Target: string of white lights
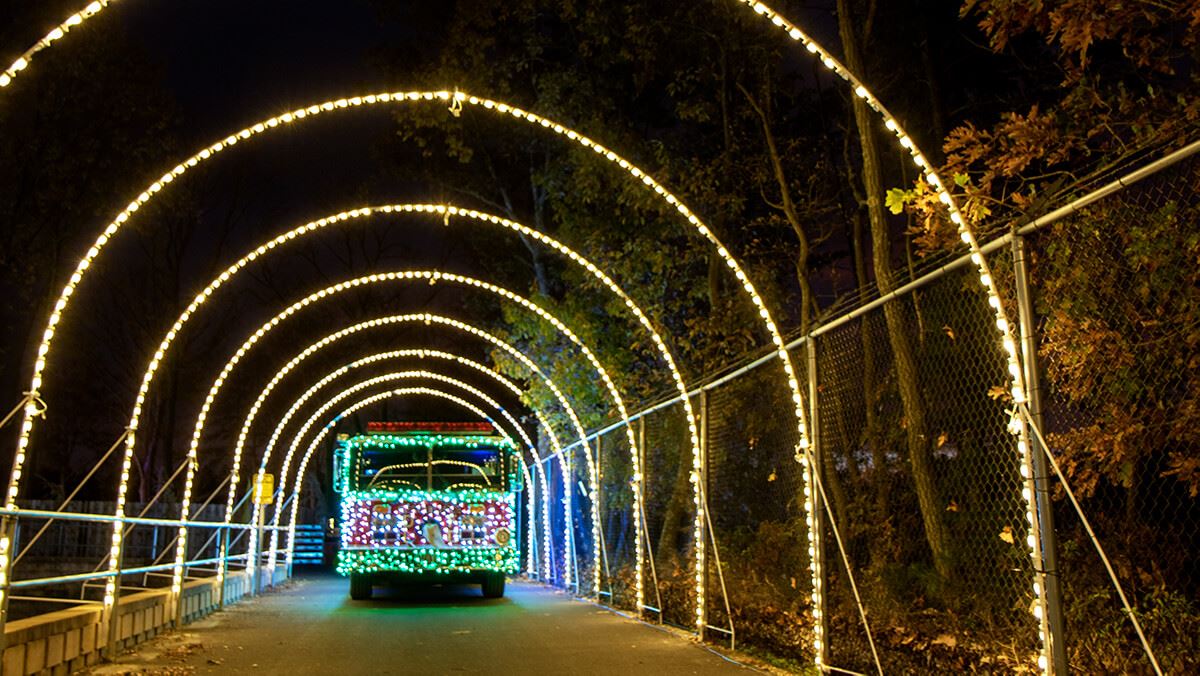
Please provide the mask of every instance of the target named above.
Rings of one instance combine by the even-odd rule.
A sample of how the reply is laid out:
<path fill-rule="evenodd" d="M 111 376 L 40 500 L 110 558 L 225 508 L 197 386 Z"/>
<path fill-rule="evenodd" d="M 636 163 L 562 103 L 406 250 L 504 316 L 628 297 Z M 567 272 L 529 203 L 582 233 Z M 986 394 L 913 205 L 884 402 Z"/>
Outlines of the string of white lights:
<path fill-rule="evenodd" d="M 325 385 L 350 370 L 392 358 L 417 357 L 421 359 L 432 358 L 446 360 L 469 367 L 490 378 L 518 397 L 524 398 L 524 392 L 511 380 L 476 361 L 443 351 L 430 349 L 404 349 L 373 354 L 355 361 L 335 370 L 320 380 L 299 397 L 278 424 L 272 437 L 277 437 L 295 411 Z M 533 412 L 553 448 L 561 450 L 561 442 L 541 412 L 533 408 Z M 303 457 L 296 475 L 293 499 L 297 496 L 308 456 L 316 446 L 311 446 Z M 522 468 L 525 473 L 529 494 L 529 514 L 535 514 L 535 507 L 532 498 L 534 488 L 522 457 Z M 280 476 L 280 492 L 285 495 L 288 483 L 287 460 Z M 534 459 L 538 457 L 535 445 L 527 437 L 523 437 Z M 293 541 L 289 540 L 288 549 L 288 562 L 290 566 Z M 529 554 L 529 562 L 537 563 L 532 548 Z M 523 431 L 510 416 L 509 422 L 517 429 Z M 266 461 L 265 456 L 260 467 L 260 472 L 265 471 Z M 535 530 L 531 524 L 530 529 L 531 543 Z M 294 530 L 294 523 L 289 528 L 290 537 Z"/>
<path fill-rule="evenodd" d="M 397 379 L 410 377 L 430 379 L 453 385 L 470 393 L 501 413 L 515 431 L 526 444 L 528 450 L 533 458 L 537 458 L 536 446 L 530 439 L 524 430 L 508 411 L 491 397 L 474 387 L 458 379 L 428 371 L 411 371 L 391 374 Z M 292 449 L 298 448 L 304 436 L 334 404 L 335 400 L 339 400 L 358 387 L 361 383 L 341 392 L 320 407 L 293 438 Z M 287 494 L 285 485 L 290 467 L 286 460 L 280 472 L 280 489 L 277 495 L 271 525 L 278 525 L 283 508 L 284 498 Z M 278 529 L 272 531 L 267 570 L 274 572 L 278 543 Z M 292 534 L 293 529 L 289 526 L 288 557 L 288 566 L 294 541 Z M 511 441 L 511 436 L 505 432 L 505 437 Z M 297 483 L 301 479 L 298 474 Z"/>
<path fill-rule="evenodd" d="M 39 392 L 56 328 L 78 285 L 95 259 L 109 241 L 132 216 L 158 193 L 192 168 L 240 142 L 292 123 L 330 112 L 379 104 L 427 102 L 450 103 L 461 113 L 464 106 L 505 115 L 552 132 L 596 153 L 600 157 L 617 166 L 657 195 L 684 217 L 693 228 L 713 244 L 717 253 L 729 267 L 756 308 L 780 358 L 794 402 L 800 440 L 799 453 L 806 453 L 809 445 L 802 394 L 790 356 L 784 347 L 785 343 L 762 298 L 739 263 L 714 234 L 681 200 L 641 169 L 613 151 L 578 132 L 552 120 L 508 104 L 455 91 L 411 91 L 378 93 L 326 101 L 271 117 L 242 129 L 200 150 L 151 183 L 111 221 L 77 265 L 52 311 L 33 365 L 30 392 Z M 33 426 L 33 411 L 26 410 L 21 430 L 5 505 L 15 504 L 25 456 Z M 644 557 L 641 533 L 644 528 L 640 515 L 636 519 L 637 543 L 636 590 L 638 608 L 642 607 L 644 600 L 642 569 Z M 703 584 L 703 547 L 696 547 L 697 626 L 702 616 L 705 602 Z M 636 504 L 642 504 L 640 453 L 634 455 L 632 488 Z M 693 480 L 699 480 L 699 457 L 693 457 Z M 626 429 L 631 449 L 638 448 L 632 430 Z M 0 552 L 0 570 L 7 570 L 7 556 Z M 114 532 L 114 546 L 119 549 L 121 535 Z M 810 530 L 810 540 L 815 544 L 820 535 Z M 702 519 L 696 518 L 696 530 L 700 534 Z M 135 409 L 134 424 L 141 411 L 139 405 Z M 693 429 L 696 422 L 693 416 L 688 422 Z M 129 443 L 134 443 L 136 435 L 130 434 Z"/>
<path fill-rule="evenodd" d="M 453 385 L 470 393 L 501 413 L 512 425 L 517 433 L 526 444 L 533 457 L 537 457 L 536 445 L 532 443 L 524 430 L 504 407 L 487 394 L 462 380 L 427 370 L 418 370 L 388 374 L 394 379 L 411 378 L 423 378 Z M 323 405 L 304 424 L 294 436 L 280 471 L 280 489 L 277 494 L 272 519 L 272 525 L 277 525 L 280 519 L 286 494 L 284 483 L 290 469 L 291 461 L 301 442 L 314 424 L 334 405 L 332 399 Z M 278 530 L 272 530 L 270 552 L 268 559 L 268 570 L 273 571 L 276 563 L 276 550 L 278 546 Z"/>
<path fill-rule="evenodd" d="M 370 396 L 354 404 L 340 413 L 330 422 L 323 426 L 307 452 L 298 468 L 297 477 L 304 477 L 309 459 L 314 451 L 340 420 L 366 406 L 388 398 L 421 394 L 438 397 L 456 403 L 491 423 L 501 432 L 505 439 L 512 441 L 511 437 L 489 416 L 479 407 L 464 399 L 435 388 L 419 387 L 415 388 L 402 388 Z M 289 541 L 287 557 L 290 563 L 294 552 L 294 533 L 298 518 L 299 500 L 304 487 L 303 482 L 298 480 L 292 503 L 289 526 Z M 519 456 L 530 494 L 532 494 L 531 479 L 523 457 Z M 533 565 L 535 558 L 530 548 L 529 565 Z M 530 521 L 534 517 L 530 511 Z"/>
<path fill-rule="evenodd" d="M 590 348 L 572 331 L 556 317 L 531 301 L 505 288 L 467 276 L 437 271 L 420 270 L 372 274 L 329 286 L 293 304 L 264 324 L 248 338 L 229 359 L 213 383 L 197 417 L 188 453 L 189 462 L 184 484 L 181 519 L 186 521 L 197 462 L 199 445 L 209 413 L 218 394 L 236 366 L 255 344 L 284 320 L 305 307 L 352 288 L 390 281 L 425 280 L 432 284 L 444 280 L 487 291 L 518 304 L 550 323 L 576 345 L 596 370 L 623 419 L 628 423 L 628 413 L 619 391 Z M 123 509 L 128 477 L 128 468 L 132 461 L 132 448 L 127 443 L 124 462 L 125 473 L 122 477 L 118 495 L 118 508 Z M 186 528 L 181 528 L 176 557 L 177 576 L 181 581 L 186 541 Z M 114 529 L 114 546 L 120 551 L 122 529 Z M 120 556 L 110 559 L 110 570 L 115 576 Z M 106 607 L 111 605 L 116 596 L 106 593 Z M 593 500 L 593 520 L 597 520 L 598 506 Z M 115 592 L 115 582 L 110 579 L 108 584 Z M 594 469 L 589 450 L 588 464 Z"/>
<path fill-rule="evenodd" d="M 27 69 L 36 54 L 61 39 L 84 22 L 98 14 L 117 0 L 94 0 L 82 9 L 72 14 L 64 20 L 26 50 L 0 74 L 0 88 L 4 88 L 11 84 L 16 77 Z"/>
<path fill-rule="evenodd" d="M 1009 431 L 1017 440 L 1017 463 L 1025 483 L 1022 493 L 1028 524 L 1027 543 L 1034 573 L 1033 590 L 1034 594 L 1033 613 L 1039 624 L 1040 653 L 1037 659 L 1039 667 L 1045 673 L 1049 668 L 1049 645 L 1046 639 L 1048 631 L 1044 579 L 1038 533 L 1038 515 L 1034 497 L 1028 428 L 1018 412 L 1019 406 L 1027 401 L 1027 394 L 1013 330 L 992 273 L 969 223 L 961 211 L 956 200 L 924 154 L 899 121 L 865 85 L 862 81 L 808 34 L 764 3 L 757 0 L 738 0 L 782 30 L 794 41 L 799 42 L 827 68 L 849 84 L 855 96 L 863 100 L 882 120 L 886 129 L 893 134 L 901 149 L 908 154 L 922 175 L 923 180 L 934 190 L 970 252 L 972 261 L 977 267 L 980 281 L 994 315 L 1000 346 L 1007 359 L 1014 409 L 1010 413 Z M 822 651 L 819 642 L 816 646 L 818 668 Z"/>

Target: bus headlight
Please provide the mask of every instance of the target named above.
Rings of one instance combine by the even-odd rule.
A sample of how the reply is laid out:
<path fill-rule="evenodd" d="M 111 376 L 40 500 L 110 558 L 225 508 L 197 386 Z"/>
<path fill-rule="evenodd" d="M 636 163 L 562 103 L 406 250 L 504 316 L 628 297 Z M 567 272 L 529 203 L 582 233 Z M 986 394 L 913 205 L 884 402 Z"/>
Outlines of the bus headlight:
<path fill-rule="evenodd" d="M 501 527 L 494 533 L 494 539 L 497 545 L 502 546 L 507 546 L 511 540 L 511 532 L 506 528 Z"/>

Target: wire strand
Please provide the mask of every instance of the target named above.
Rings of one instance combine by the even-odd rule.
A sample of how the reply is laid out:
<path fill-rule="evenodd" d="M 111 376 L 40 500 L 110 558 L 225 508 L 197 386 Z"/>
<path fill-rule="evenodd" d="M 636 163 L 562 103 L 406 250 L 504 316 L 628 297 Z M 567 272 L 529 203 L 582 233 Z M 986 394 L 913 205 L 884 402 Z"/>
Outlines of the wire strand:
<path fill-rule="evenodd" d="M 1162 676 L 1163 672 L 1132 607 L 1122 588 L 1109 559 L 1076 497 L 1052 453 L 1040 429 L 1025 403 L 1019 403 L 1019 408 L 1028 425 L 1034 432 L 1043 451 L 1073 506 L 1092 543 L 1103 563 L 1125 611 L 1134 627 L 1143 648 L 1156 674 Z"/>

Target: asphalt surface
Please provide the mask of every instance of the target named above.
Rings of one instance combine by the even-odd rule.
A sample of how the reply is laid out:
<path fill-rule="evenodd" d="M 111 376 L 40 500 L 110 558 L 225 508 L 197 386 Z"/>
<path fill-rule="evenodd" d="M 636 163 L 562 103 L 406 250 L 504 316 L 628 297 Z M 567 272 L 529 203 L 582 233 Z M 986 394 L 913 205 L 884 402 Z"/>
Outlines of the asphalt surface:
<path fill-rule="evenodd" d="M 504 599 L 483 599 L 477 585 L 405 590 L 377 588 L 371 601 L 350 600 L 347 579 L 331 575 L 299 577 L 283 589 L 241 602 L 174 633 L 152 640 L 111 664 L 92 669 L 92 675 L 149 674 L 168 676 L 195 674 L 241 674 L 299 676 L 309 674 L 650 674 L 657 676 L 692 674 L 748 674 L 752 672 L 672 632 L 640 623 L 535 584 L 510 581 Z"/>

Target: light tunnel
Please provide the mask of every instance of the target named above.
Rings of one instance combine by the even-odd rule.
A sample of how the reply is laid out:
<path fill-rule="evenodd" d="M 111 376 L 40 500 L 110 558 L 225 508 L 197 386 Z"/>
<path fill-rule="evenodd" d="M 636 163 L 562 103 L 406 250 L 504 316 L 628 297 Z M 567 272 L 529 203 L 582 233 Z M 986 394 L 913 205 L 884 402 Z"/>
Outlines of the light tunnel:
<path fill-rule="evenodd" d="M 552 132 L 594 152 L 646 187 L 682 216 L 694 230 L 707 239 L 724 261 L 758 311 L 764 327 L 770 335 L 779 358 L 794 402 L 800 440 L 796 460 L 802 465 L 807 494 L 814 495 L 819 488 L 819 480 L 812 465 L 806 423 L 805 399 L 782 337 L 761 297 L 740 264 L 697 215 L 649 174 L 606 147 L 571 129 L 549 119 L 504 103 L 455 91 L 378 93 L 333 100 L 300 108 L 259 122 L 233 133 L 190 156 L 148 186 L 111 221 L 78 264 L 53 309 L 33 364 L 30 390 L 33 397 L 41 392 L 56 328 L 63 317 L 75 289 L 106 245 L 141 207 L 190 169 L 237 144 L 280 127 L 293 126 L 307 118 L 351 108 L 389 103 L 424 103 L 448 104 L 457 109 L 472 108 L 502 115 Z M 1003 351 L 1008 364 L 1013 399 L 1019 404 L 1026 400 L 1026 389 L 1012 323 L 1008 320 L 999 290 L 969 224 L 960 212 L 956 200 L 902 126 L 856 76 L 806 33 L 766 4 L 752 0 L 739 0 L 813 54 L 822 64 L 852 87 L 854 95 L 864 100 L 880 117 L 899 145 L 907 152 L 946 207 L 950 219 L 957 227 L 979 270 L 981 284 L 993 312 L 999 337 L 998 345 Z M 125 484 L 129 473 L 129 458 L 134 448 L 141 407 L 157 369 L 171 343 L 188 319 L 217 287 L 204 290 L 170 331 L 151 361 L 132 412 L 129 436 L 126 440 L 126 456 L 118 498 L 119 511 L 123 512 Z M 34 54 L 63 38 L 70 30 L 108 6 L 110 2 L 93 2 L 81 11 L 72 15 L 32 47 L 0 76 L 0 87 L 8 86 L 19 73 L 24 72 Z M 30 402 L 21 425 L 6 502 L 8 509 L 15 508 L 20 489 L 23 464 L 32 450 L 30 441 L 38 408 Z M 1029 433 L 1024 419 L 1014 412 L 1009 428 L 1016 439 L 1016 448 L 1026 485 L 1025 500 L 1030 531 L 1036 531 L 1037 514 L 1031 496 Z M 663 341 L 654 332 L 654 341 L 671 367 L 676 384 L 684 394 L 682 401 L 688 412 L 688 424 L 692 439 L 695 467 L 699 470 L 699 445 L 695 416 L 691 410 L 686 388 Z M 516 296 L 483 283 L 436 271 L 419 271 L 422 275 L 406 279 L 461 282 L 480 288 L 499 292 L 510 300 L 520 302 Z M 586 346 L 575 340 L 597 370 L 625 419 L 628 414 L 615 386 Z M 1041 577 L 1035 577 L 1033 585 L 1038 606 L 1034 613 L 1041 622 L 1043 647 L 1045 643 L 1045 595 Z M 810 565 L 815 609 L 823 605 L 821 586 L 822 573 L 814 560 Z M 810 501 L 806 505 L 810 551 L 821 547 L 819 531 L 813 527 L 814 514 Z M 194 458 L 211 400 L 212 395 L 199 415 L 190 456 Z M 0 567 L 6 574 L 10 562 L 9 541 L 7 534 L 0 542 Z M 822 649 L 821 617 L 814 615 L 816 660 L 820 665 Z M 1031 535 L 1029 553 L 1035 569 L 1040 570 L 1040 553 Z M 655 332 L 645 315 L 626 297 L 626 301 L 644 327 Z M 184 514 L 192 486 L 193 465 L 189 464 L 185 485 Z M 704 589 L 697 586 L 697 615 L 703 619 Z M 245 440 L 245 433 L 238 440 L 238 452 L 234 457 L 234 478 L 237 474 L 241 448 Z M 246 264 L 241 262 L 220 276 L 218 286 Z M 703 548 L 698 548 L 696 566 L 698 577 L 703 565 Z M 479 217 L 472 213 L 446 210 L 443 215 Z M 637 444 L 630 431 L 628 440 L 637 463 Z M 120 538 L 119 531 L 114 531 L 114 553 L 119 553 Z M 703 508 L 697 509 L 696 528 L 700 533 Z M 214 397 L 224 378 L 224 373 L 214 384 Z M 642 584 L 639 570 L 638 597 L 641 604 Z M 638 537 L 638 561 L 644 557 Z M 248 418 L 244 429 L 248 429 L 256 408 Z M 590 453 L 589 445 L 580 439 L 585 452 Z M 234 365 L 241 357 L 240 352 L 230 362 Z M 231 483 L 230 495 L 234 493 L 236 478 Z M 343 289 L 322 292 L 325 296 Z M 552 317 L 544 316 L 547 321 L 558 323 Z M 279 243 L 273 242 L 266 248 L 274 248 Z M 115 566 L 119 556 L 110 558 Z M 598 272 L 589 262 L 589 271 Z M 1040 665 L 1045 668 L 1044 653 Z M 300 467 L 306 466 L 307 455 Z M 572 420 L 580 428 L 579 420 Z"/>
<path fill-rule="evenodd" d="M 422 364 L 427 359 L 441 360 L 464 365 L 493 380 L 519 398 L 524 393 L 516 383 L 478 362 L 458 355 L 430 349 L 407 349 L 374 354 L 358 360 L 329 374 L 336 378 L 355 366 L 390 359 L 416 357 Z M 289 565 L 294 547 L 294 533 L 298 510 L 297 497 L 303 489 L 303 478 L 310 459 L 320 448 L 326 430 L 331 430 L 337 421 L 350 414 L 344 410 L 330 422 L 321 427 L 300 459 L 299 466 L 291 482 L 291 494 L 288 493 L 289 475 L 286 470 L 281 471 L 281 480 L 276 501 L 276 512 L 272 517 L 273 523 L 277 523 L 281 517 L 280 510 L 285 501 L 283 497 L 293 501 L 287 550 Z M 509 412 L 489 398 L 485 400 L 507 420 L 510 430 L 517 434 L 524 442 L 536 471 L 541 471 L 541 462 L 535 444 Z M 557 454 L 561 454 L 561 447 L 556 434 L 542 413 L 536 407 L 533 412 Z M 334 379 L 326 377 L 319 381 L 295 401 L 300 402 L 312 396 L 321 388 Z M 529 515 L 535 514 L 531 478 L 528 474 L 528 463 L 522 462 L 529 494 Z M 533 536 L 534 522 L 529 521 L 530 534 L 529 541 L 531 548 L 537 539 Z M 298 432 L 293 441 L 293 449 L 302 441 Z M 528 561 L 536 567 L 536 558 L 531 550 Z M 282 420 L 275 430 L 276 435 L 280 433 L 286 421 Z M 318 415 L 314 414 L 308 422 L 321 422 Z M 273 544 L 271 552 L 277 551 Z M 289 413 L 293 412 L 294 408 L 289 408 Z M 266 465 L 265 457 L 262 466 Z"/>
<path fill-rule="evenodd" d="M 665 342 L 643 310 L 606 274 L 593 263 L 557 240 L 529 227 L 501 217 L 473 210 L 445 205 L 403 204 L 356 208 L 316 220 L 287 232 L 254 249 L 211 282 L 177 321 L 174 328 L 165 336 L 155 360 L 161 361 L 158 354 L 164 354 L 182 325 L 203 301 L 252 261 L 286 242 L 334 224 L 379 213 L 426 213 L 441 217 L 448 226 L 451 217 L 465 217 L 481 223 L 495 224 L 529 237 L 552 248 L 586 270 L 619 298 L 650 335 L 654 345 L 669 369 L 690 421 L 695 419 L 686 385 Z M 234 452 L 234 469 L 231 487 L 236 488 L 241 451 L 251 423 L 263 401 L 276 382 L 295 366 L 289 362 L 256 401 L 244 425 Z M 694 468 L 698 462 L 700 452 L 694 422 L 690 426 Z M 590 456 L 590 450 L 583 438 L 582 428 L 573 410 L 568 407 L 568 412 L 580 433 L 585 455 Z M 143 378 L 148 383 L 153 379 L 154 362 Z M 601 378 L 613 389 L 606 373 L 600 370 Z M 268 458 L 275 441 L 274 437 L 268 444 L 266 454 Z M 636 446 L 630 436 L 631 447 L 636 457 Z M 193 440 L 193 447 L 200 441 L 197 435 Z M 599 539 L 599 533 L 593 533 L 594 539 Z M 131 424 L 131 429 L 136 430 L 136 424 Z M 561 400 L 556 388 L 552 387 Z"/>
<path fill-rule="evenodd" d="M 505 428 L 510 439 L 517 438 L 522 439 L 532 458 L 537 459 L 536 446 L 530 439 L 524 430 L 499 403 L 481 390 L 459 379 L 447 376 L 439 372 L 426 370 L 409 370 L 388 373 L 358 382 L 323 402 L 296 432 L 280 470 L 280 489 L 276 495 L 272 525 L 278 525 L 279 516 L 282 512 L 288 474 L 294 454 L 309 431 L 320 422 L 322 417 L 340 402 L 360 391 L 381 383 L 412 379 L 429 380 L 451 385 L 466 392 L 483 401 L 502 415 L 510 427 Z M 274 568 L 275 558 L 273 553 L 277 546 L 277 531 L 272 534 L 271 554 L 268 560 L 268 568 Z"/>
<path fill-rule="evenodd" d="M 484 392 L 461 380 L 432 371 L 416 370 L 389 373 L 358 382 L 342 390 L 324 402 L 294 435 L 290 451 L 296 450 L 305 436 L 314 426 L 322 422 L 331 409 L 346 399 L 377 384 L 409 379 L 430 380 L 451 385 L 468 393 L 476 399 L 484 402 L 504 418 L 506 424 L 498 426 L 511 441 L 518 437 L 523 443 L 533 461 L 538 462 L 536 446 L 525 431 L 506 409 Z M 280 473 L 280 486 L 275 499 L 272 525 L 279 525 L 284 507 L 290 457 L 285 461 Z M 272 530 L 267 569 L 274 570 L 278 543 L 278 530 Z M 304 456 L 310 456 L 318 447 L 325 434 L 316 435 Z M 301 476 L 297 476 L 296 485 L 289 499 L 297 498 L 302 487 Z M 292 541 L 289 536 L 288 559 L 291 558 Z M 330 423 L 318 428 L 323 431 L 332 428 Z M 294 522 L 289 527 L 289 533 L 294 531 Z M 336 419 L 345 417 L 339 414 Z"/>
<path fill-rule="evenodd" d="M 335 428 L 338 421 L 369 405 L 391 398 L 418 395 L 426 395 L 443 399 L 457 404 L 468 411 L 493 424 L 503 437 L 511 441 L 514 433 L 529 440 L 515 420 L 508 419 L 508 429 L 478 406 L 461 397 L 438 388 L 421 386 L 392 389 L 360 399 L 327 421 L 320 427 L 302 461 L 297 478 L 301 478 L 313 453 L 327 437 L 328 433 Z M 302 484 L 297 484 L 291 497 L 291 519 L 288 526 L 287 565 L 291 565 L 291 560 L 294 544 L 294 535 L 298 512 L 298 497 L 303 488 Z M 536 556 L 531 548 L 536 545 L 535 520 L 531 518 L 528 523 L 530 535 L 527 544 L 529 566 L 537 567 Z M 521 470 L 527 482 L 532 480 L 528 470 L 530 464 L 522 459 Z M 532 465 L 539 477 L 543 471 L 535 453 Z M 530 518 L 533 514 L 532 484 L 527 484 L 529 493 Z M 507 418 L 511 417 L 501 406 L 493 407 Z M 271 557 L 277 553 L 272 546 Z M 273 535 L 277 536 L 278 530 L 273 530 Z M 248 549 L 255 549 L 252 542 Z M 224 566 L 220 574 L 225 575 Z M 549 566 L 548 558 L 544 565 Z M 542 476 L 543 487 L 545 482 Z"/>
<path fill-rule="evenodd" d="M 406 349 L 374 354 L 355 361 L 332 372 L 316 383 L 295 400 L 272 434 L 272 439 L 277 438 L 282 432 L 292 414 L 309 398 L 328 383 L 355 368 L 385 360 L 416 357 L 420 362 L 430 359 L 463 365 L 482 375 L 487 376 L 519 398 L 525 393 L 514 382 L 478 362 L 458 355 L 431 349 Z M 280 518 L 284 496 L 288 495 L 289 470 L 304 434 L 311 426 L 319 421 L 319 414 L 313 414 L 294 436 L 280 470 L 281 479 L 272 519 L 275 524 Z M 481 392 L 476 395 L 501 412 L 525 443 L 530 452 L 532 459 L 537 460 L 536 446 L 506 410 Z M 557 455 L 561 453 L 561 442 L 541 412 L 534 408 L 533 413 Z M 301 477 L 297 475 L 292 493 L 293 497 L 298 493 Z M 260 463 L 260 472 L 267 467 L 268 459 L 265 453 Z M 316 447 L 310 446 L 304 457 L 308 456 Z M 444 376 L 429 376 L 436 380 Z M 327 402 L 318 411 L 326 409 Z M 273 544 L 271 551 L 276 550 Z"/>
<path fill-rule="evenodd" d="M 552 315 L 530 301 L 505 289 L 468 277 L 434 271 L 403 271 L 391 273 L 376 274 L 351 280 L 328 287 L 293 304 L 263 325 L 244 342 L 214 381 L 196 422 L 189 454 L 189 458 L 196 459 L 207 415 L 217 395 L 237 364 L 262 336 L 302 308 L 348 289 L 370 284 L 401 280 L 450 281 L 485 290 L 519 304 L 553 325 L 581 349 L 602 379 L 615 406 L 628 419 L 623 401 L 615 385 L 591 350 L 568 328 Z M 182 518 L 188 518 L 187 508 L 195 472 L 194 464 L 190 463 L 185 480 Z M 127 444 L 123 473 L 123 480 L 132 461 L 132 450 Z M 123 504 L 126 484 L 124 480 L 118 496 L 118 504 Z M 590 472 L 593 494 L 596 489 L 594 470 Z M 113 557 L 111 565 L 115 568 L 117 557 Z M 186 544 L 181 537 L 180 551 Z M 630 431 L 632 449 L 636 447 Z M 589 469 L 593 465 L 588 459 Z"/>
<path fill-rule="evenodd" d="M 530 374 L 537 377 L 555 396 L 559 404 L 578 430 L 580 447 L 587 447 L 587 439 L 574 408 L 555 383 L 526 354 L 492 334 L 469 324 L 444 316 L 425 313 L 384 317 L 353 325 L 319 340 L 305 348 L 283 368 L 260 394 L 251 410 L 256 411 L 279 379 L 301 361 L 332 342 L 363 330 L 392 325 L 413 323 L 426 325 L 435 324 L 455 329 L 467 335 L 483 339 L 492 346 L 505 352 L 527 368 Z M 368 356 L 336 369 L 319 380 L 294 401 L 276 426 L 261 460 L 259 472 L 265 472 L 271 449 L 281 435 L 288 421 L 305 401 L 309 399 L 324 386 L 356 368 L 371 365 L 390 358 L 415 357 L 423 361 L 427 359 L 441 359 L 463 364 L 494 380 L 515 394 L 521 393 L 515 383 L 475 361 L 434 349 L 419 348 L 391 351 Z M 563 451 L 559 437 L 541 411 L 534 408 L 533 412 L 541 428 L 547 432 L 547 439 L 556 457 L 562 457 Z M 312 454 L 318 448 L 315 440 L 305 453 L 293 484 L 300 482 Z M 235 452 L 239 454 L 253 416 L 248 414 L 239 437 L 239 445 Z M 232 518 L 232 507 L 236 498 L 236 487 L 229 492 L 226 520 Z M 287 476 L 285 470 L 279 490 L 282 496 L 286 488 Z M 288 455 L 292 456 L 299 439 L 295 439 Z M 543 512 L 543 524 L 548 521 L 548 512 Z M 599 547 L 598 556 L 605 556 L 603 548 Z M 230 483 L 235 485 L 236 467 Z M 599 580 L 593 580 L 594 585 L 598 588 Z M 594 563 L 598 576 L 600 567 Z"/>

